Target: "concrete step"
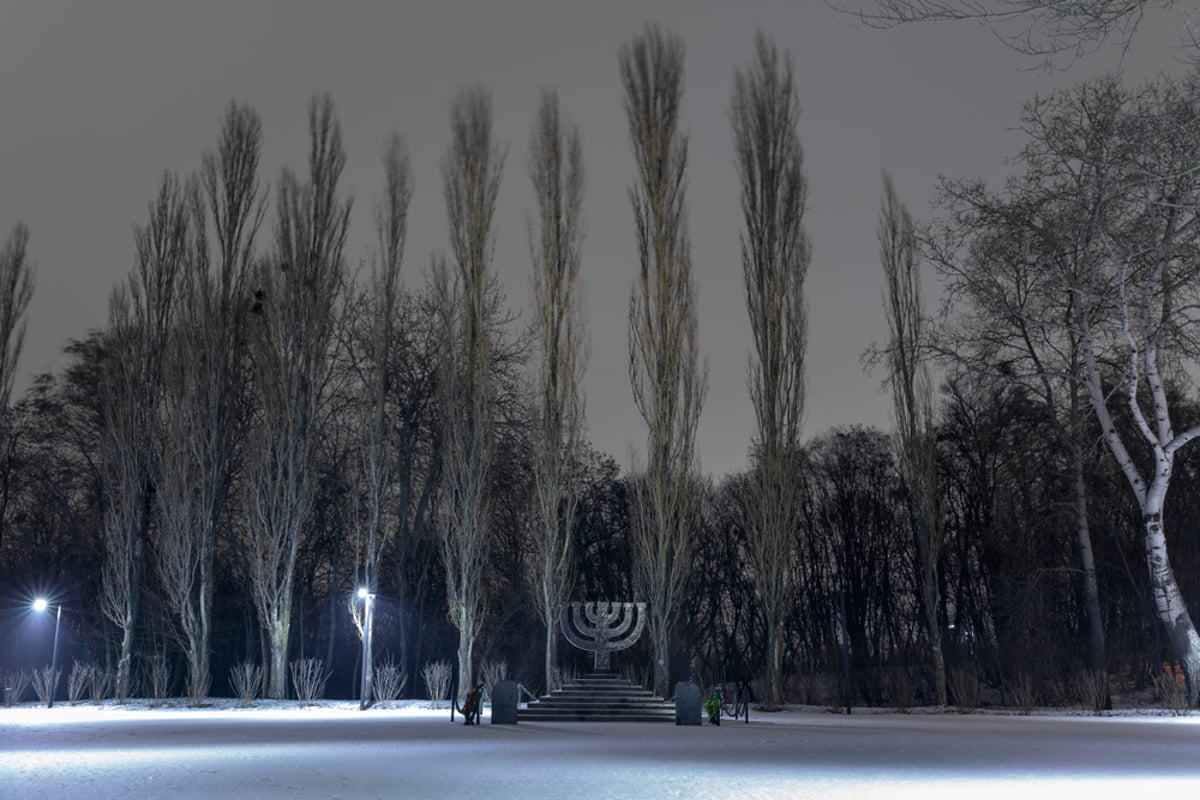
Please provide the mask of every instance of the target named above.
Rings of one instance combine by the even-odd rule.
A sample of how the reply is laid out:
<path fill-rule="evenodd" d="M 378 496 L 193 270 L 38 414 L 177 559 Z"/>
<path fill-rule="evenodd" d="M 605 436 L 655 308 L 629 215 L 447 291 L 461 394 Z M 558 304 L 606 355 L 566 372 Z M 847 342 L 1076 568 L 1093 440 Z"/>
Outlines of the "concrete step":
<path fill-rule="evenodd" d="M 653 693 L 632 683 L 618 675 L 594 673 L 578 679 L 518 711 L 518 720 L 525 721 L 661 722 L 674 720 L 674 704 L 660 699 Z"/>

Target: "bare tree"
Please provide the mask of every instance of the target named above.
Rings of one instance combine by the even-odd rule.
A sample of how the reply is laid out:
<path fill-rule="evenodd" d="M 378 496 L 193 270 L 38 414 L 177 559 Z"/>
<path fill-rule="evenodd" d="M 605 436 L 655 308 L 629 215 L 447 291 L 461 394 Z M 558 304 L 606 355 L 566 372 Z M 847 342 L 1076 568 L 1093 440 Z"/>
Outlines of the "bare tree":
<path fill-rule="evenodd" d="M 16 437 L 10 408 L 12 389 L 25 335 L 28 307 L 34 291 L 34 270 L 27 254 L 29 228 L 22 223 L 18 223 L 8 236 L 0 253 L 0 450 L 2 461 L 0 476 L 0 545 L 3 544 L 7 522 L 7 514 L 12 493 Z"/>
<path fill-rule="evenodd" d="M 158 456 L 157 428 L 163 365 L 179 276 L 187 257 L 189 233 L 188 189 L 169 172 L 162 178 L 157 199 L 151 203 L 149 224 L 135 229 L 136 263 L 129 280 L 114 291 L 110 301 L 108 339 L 102 388 L 104 469 L 103 475 L 106 515 L 104 522 L 105 561 L 102 573 L 101 607 L 105 615 L 120 629 L 121 639 L 114 690 L 118 700 L 126 699 L 130 686 L 134 637 L 138 621 L 147 541 L 155 492 L 153 480 Z"/>
<path fill-rule="evenodd" d="M 302 184 L 286 167 L 280 177 L 274 254 L 258 263 L 253 276 L 257 286 L 249 353 L 257 406 L 245 458 L 248 523 L 248 567 L 256 610 L 269 642 L 271 658 L 266 696 L 282 699 L 287 691 L 288 655 L 297 554 L 313 496 L 312 464 L 330 372 L 329 355 L 339 299 L 345 276 L 343 253 L 351 204 L 338 198 L 338 181 L 346 160 L 331 97 L 314 98 L 309 107 L 310 147 L 308 180 Z"/>
<path fill-rule="evenodd" d="M 760 607 L 767 634 L 766 703 L 776 707 L 783 703 L 783 667 L 784 629 L 794 606 L 796 587 L 796 537 L 800 516 L 800 438 L 804 412 L 807 333 L 804 281 L 811 258 L 810 245 L 803 226 L 807 187 L 803 171 L 803 156 L 797 129 L 800 108 L 790 56 L 780 57 L 773 42 L 760 32 L 755 35 L 755 57 L 749 66 L 737 69 L 731 111 L 744 226 L 741 239 L 744 286 L 754 345 L 749 366 L 749 389 L 757 420 L 752 453 L 752 498 L 748 510 L 748 545 Z"/>
<path fill-rule="evenodd" d="M 222 120 L 216 152 L 204 156 L 199 186 L 191 201 L 195 245 L 182 271 L 172 355 L 168 358 L 163 430 L 166 439 L 159 472 L 158 497 L 162 512 L 156 551 L 160 586 L 185 653 L 188 669 L 187 688 L 194 703 L 204 699 L 211 683 L 210 659 L 216 540 L 232 484 L 245 413 L 244 391 L 246 346 L 247 284 L 257 235 L 265 213 L 266 195 L 260 191 L 258 168 L 262 139 L 260 119 L 252 108 L 231 101 Z"/>
<path fill-rule="evenodd" d="M 493 220 L 505 156 L 493 141 L 491 96 L 482 86 L 461 90 L 451 107 L 451 144 L 442 166 L 453 263 L 452 267 L 441 258 L 434 262 L 433 277 L 441 318 L 442 346 L 439 394 L 443 413 L 442 442 L 444 455 L 441 538 L 450 618 L 459 633 L 458 662 L 460 694 L 472 686 L 472 656 L 483 618 L 482 574 L 487 561 L 490 534 L 489 475 L 494 448 L 491 375 L 489 360 L 489 272 L 494 250 Z"/>
<path fill-rule="evenodd" d="M 1027 322 L 1012 336 L 1034 339 L 1066 361 L 1055 370 L 1037 367 L 1033 375 L 1060 373 L 1070 384 L 1072 416 L 1084 392 L 1095 414 L 1103 438 L 1127 480 L 1141 513 L 1154 610 L 1188 678 L 1193 703 L 1200 684 L 1200 642 L 1170 562 L 1163 513 L 1178 451 L 1200 434 L 1200 427 L 1174 432 L 1166 377 L 1185 381 L 1193 368 L 1187 361 L 1199 345 L 1193 334 L 1198 286 L 1195 231 L 1200 224 L 1200 176 L 1194 168 L 1200 143 L 1200 122 L 1195 111 L 1200 82 L 1194 74 L 1176 81 L 1165 79 L 1133 92 L 1112 75 L 1031 101 L 1021 122 L 1030 139 L 1021 156 L 1025 174 L 1010 182 L 1007 203 L 978 203 L 977 220 L 963 220 L 985 232 L 993 224 L 997 232 L 984 239 L 1001 248 L 970 277 L 972 290 L 993 315 L 1005 304 Z M 1018 377 L 1031 359 L 1015 359 L 993 341 L 989 346 Z M 1012 289 L 1002 293 L 995 265 L 1004 265 L 1014 273 Z M 1081 549 L 1088 545 L 1078 521 L 1087 507 L 1076 506 Z M 1089 596 L 1089 617 L 1099 620 L 1099 609 Z M 1090 639 L 1097 640 L 1096 621 L 1090 621 Z M 1018 273 L 1022 259 L 1034 264 Z M 1081 471 L 1075 469 L 1076 494 Z M 1031 353 L 1031 341 L 1020 346 Z"/>
<path fill-rule="evenodd" d="M 668 689 L 669 635 L 688 575 L 693 505 L 689 497 L 697 470 L 694 448 L 695 434 L 704 399 L 706 376 L 698 360 L 696 311 L 686 207 L 687 138 L 678 128 L 683 86 L 684 45 L 678 37 L 652 25 L 619 50 L 619 63 L 632 148 L 637 168 L 637 182 L 629 191 L 634 217 L 639 270 L 630 299 L 630 373 L 634 399 L 648 429 L 646 470 L 634 495 L 633 534 L 635 583 L 648 605 L 647 627 L 654 653 L 654 690 L 665 697 Z"/>
<path fill-rule="evenodd" d="M 584 423 L 584 400 L 580 389 L 586 359 L 582 311 L 582 293 L 578 276 L 583 235 L 582 208 L 584 176 L 580 138 L 576 126 L 561 123 L 556 92 L 543 91 L 530 147 L 530 170 L 538 205 L 537 227 L 530 223 L 530 245 L 534 302 L 537 313 L 534 324 L 539 356 L 537 385 L 540 407 L 534 439 L 534 471 L 539 519 L 533 538 L 534 569 L 538 612 L 546 626 L 545 659 L 546 692 L 550 692 L 557 667 L 558 614 L 570 583 L 571 551 L 571 525 L 579 499 L 577 474 Z"/>
<path fill-rule="evenodd" d="M 1031 165 L 1028 171 L 1009 180 L 1003 197 L 988 191 L 979 181 L 943 181 L 940 206 L 947 212 L 923 238 L 923 249 L 937 270 L 945 291 L 943 323 L 932 335 L 939 358 L 1036 397 L 1057 440 L 1065 446 L 1070 458 L 1071 507 L 1079 553 L 1079 569 L 1087 612 L 1088 668 L 1098 674 L 1107 670 L 1105 635 L 1091 529 L 1086 470 L 1095 436 L 1088 423 L 1092 414 L 1084 387 L 1083 354 L 1075 315 L 1081 296 L 1069 288 L 1080 285 L 1087 266 L 1089 227 L 1077 224 L 1099 209 L 1085 196 L 1076 194 L 1077 203 L 1046 202 L 1040 169 Z"/>
<path fill-rule="evenodd" d="M 363 408 L 361 461 L 360 470 L 366 500 L 362 585 L 372 597 L 378 590 L 378 576 L 382 554 L 395 527 L 386 518 L 387 500 L 393 477 L 395 454 L 390 446 L 388 410 L 392 379 L 390 370 L 392 354 L 397 345 L 396 325 L 401 299 L 400 273 L 406 236 L 408 207 L 412 194 L 412 173 L 408 154 L 398 134 L 393 134 L 387 141 L 383 157 L 385 190 L 375 214 L 377 250 L 373 256 L 370 282 L 367 357 L 361 376 L 366 402 Z M 359 622 L 360 634 L 366 638 L 363 697 L 372 697 L 373 669 L 373 648 L 368 618 Z"/>
<path fill-rule="evenodd" d="M 908 489 L 913 517 L 920 590 L 937 704 L 947 703 L 946 674 L 938 612 L 939 606 L 938 566 L 942 549 L 943 527 L 937 475 L 936 433 L 933 418 L 933 390 L 928 368 L 923 360 L 925 319 L 920 287 L 919 250 L 912 220 L 907 209 L 897 198 L 890 176 L 883 174 L 884 193 L 877 232 L 885 281 L 885 309 L 890 335 L 887 355 L 901 471 Z"/>
<path fill-rule="evenodd" d="M 853 14 L 871 27 L 886 28 L 912 22 L 972 21 L 992 27 L 1004 42 L 1019 52 L 1051 58 L 1065 53 L 1078 58 L 1104 43 L 1112 40 L 1126 47 L 1136 32 L 1148 7 L 1155 6 L 1165 10 L 1175 5 L 1175 0 L 1006 0 L 873 0 L 869 6 L 851 6 L 843 0 L 826 0 L 834 8 Z"/>
<path fill-rule="evenodd" d="M 1163 514 L 1178 452 L 1200 436 L 1200 424 L 1175 432 L 1167 386 L 1169 376 L 1194 374 L 1194 363 L 1185 367 L 1184 360 L 1196 353 L 1200 343 L 1194 335 L 1200 291 L 1200 254 L 1195 235 L 1200 226 L 1200 175 L 1194 167 L 1200 154 L 1200 77 L 1194 72 L 1178 82 L 1164 79 L 1135 93 L 1118 91 L 1113 126 L 1096 131 L 1107 145 L 1085 153 L 1057 148 L 1059 128 L 1040 129 L 1041 144 L 1073 180 L 1071 196 L 1101 196 L 1100 213 L 1093 216 L 1094 249 L 1089 253 L 1089 271 L 1080 287 L 1077 316 L 1083 348 L 1087 392 L 1105 440 L 1140 508 L 1153 606 L 1186 676 L 1191 705 L 1200 701 L 1200 638 L 1171 564 Z M 1109 393 L 1101 356 L 1113 344 L 1124 353 L 1123 393 Z M 1121 432 L 1108 405 L 1113 395 L 1120 396 L 1133 424 L 1133 434 Z M 1078 119 L 1075 98 L 1059 95 L 1056 105 L 1064 117 Z M 1063 118 L 1056 113 L 1048 115 L 1053 122 Z M 1107 178 L 1097 186 L 1094 175 Z"/>

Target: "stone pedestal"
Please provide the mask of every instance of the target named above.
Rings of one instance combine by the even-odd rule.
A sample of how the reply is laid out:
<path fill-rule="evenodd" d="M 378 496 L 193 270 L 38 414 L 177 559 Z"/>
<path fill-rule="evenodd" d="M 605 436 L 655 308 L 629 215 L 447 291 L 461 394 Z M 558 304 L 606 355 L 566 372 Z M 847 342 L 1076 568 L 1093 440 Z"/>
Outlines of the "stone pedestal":
<path fill-rule="evenodd" d="M 517 724 L 517 716 L 519 693 L 517 682 L 510 680 L 504 680 L 493 685 L 491 691 L 491 724 Z"/>
<path fill-rule="evenodd" d="M 692 682 L 678 682 L 675 688 L 675 725 L 690 725 L 699 726 L 701 722 L 701 692 L 699 686 Z"/>

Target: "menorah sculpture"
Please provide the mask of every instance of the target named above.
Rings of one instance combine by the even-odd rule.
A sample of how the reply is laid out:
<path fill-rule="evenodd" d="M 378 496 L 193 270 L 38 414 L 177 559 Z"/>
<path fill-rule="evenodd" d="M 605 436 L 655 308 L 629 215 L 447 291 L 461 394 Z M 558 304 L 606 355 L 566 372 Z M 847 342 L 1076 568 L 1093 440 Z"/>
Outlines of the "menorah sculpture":
<path fill-rule="evenodd" d="M 561 606 L 560 621 L 562 631 L 567 640 L 574 646 L 594 653 L 594 671 L 607 672 L 610 668 L 610 653 L 626 649 L 635 643 L 640 636 L 645 624 L 645 603 L 599 601 L 583 603 L 579 602 L 565 603 Z"/>

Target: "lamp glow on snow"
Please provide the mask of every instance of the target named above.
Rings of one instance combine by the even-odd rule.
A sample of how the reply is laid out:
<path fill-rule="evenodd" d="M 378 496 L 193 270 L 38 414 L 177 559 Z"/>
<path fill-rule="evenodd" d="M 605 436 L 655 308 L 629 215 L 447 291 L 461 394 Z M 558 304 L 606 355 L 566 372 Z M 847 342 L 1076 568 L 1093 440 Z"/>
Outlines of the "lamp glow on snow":
<path fill-rule="evenodd" d="M 363 623 L 362 650 L 362 669 L 360 685 L 360 710 L 365 710 L 369 703 L 371 676 L 371 644 L 373 617 L 373 603 L 375 595 L 365 587 L 360 587 L 357 592 L 357 597 L 364 602 Z"/>
<path fill-rule="evenodd" d="M 48 697 L 47 708 L 52 708 L 57 684 L 57 657 L 62 608 L 61 603 L 56 605 L 55 626 L 51 665 L 51 685 Z M 46 598 L 38 597 L 32 603 L 33 610 L 39 613 L 43 613 L 49 608 L 50 604 Z"/>

